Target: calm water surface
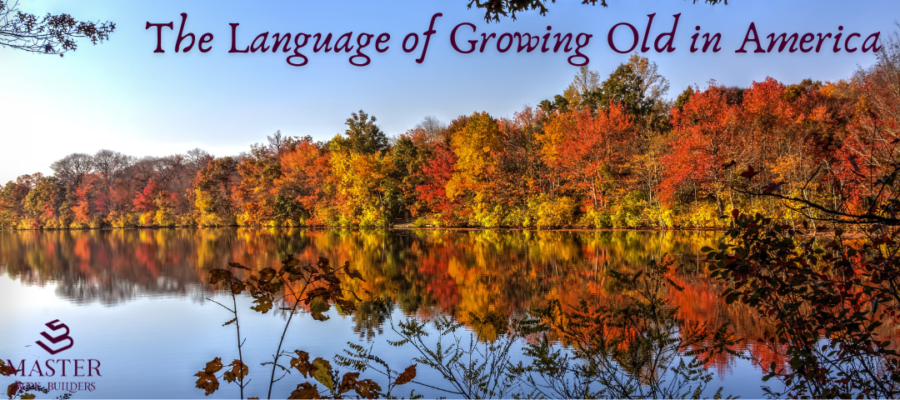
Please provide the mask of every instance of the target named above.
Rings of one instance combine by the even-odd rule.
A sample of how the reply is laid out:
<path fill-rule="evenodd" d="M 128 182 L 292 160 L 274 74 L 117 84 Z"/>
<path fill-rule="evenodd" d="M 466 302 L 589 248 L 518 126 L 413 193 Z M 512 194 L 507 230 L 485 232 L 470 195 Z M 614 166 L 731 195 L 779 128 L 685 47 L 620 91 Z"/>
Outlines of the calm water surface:
<path fill-rule="evenodd" d="M 784 361 L 753 344 L 765 332 L 749 310 L 724 304 L 714 283 L 707 280 L 695 257 L 701 247 L 716 243 L 716 233 L 429 231 L 278 230 L 238 229 L 163 229 L 98 231 L 0 232 L 0 359 L 23 360 L 72 359 L 99 360 L 100 377 L 41 377 L 37 370 L 20 380 L 46 385 L 52 382 L 91 382 L 94 390 L 75 392 L 72 398 L 202 398 L 204 392 L 194 387 L 195 373 L 216 356 L 227 362 L 237 357 L 233 326 L 221 327 L 232 315 L 208 299 L 224 302 L 232 300 L 205 283 L 208 271 L 236 261 L 256 270 L 277 266 L 289 253 L 309 262 L 324 256 L 336 264 L 348 262 L 366 278 L 356 287 L 391 300 L 394 309 L 387 313 L 359 313 L 345 317 L 332 310 L 328 322 L 313 321 L 305 312 L 295 317 L 283 346 L 286 351 L 297 349 L 328 359 L 346 347 L 347 342 L 363 344 L 394 367 L 405 367 L 415 355 L 411 349 L 390 347 L 385 341 L 397 339 L 389 324 L 410 317 L 424 319 L 443 314 L 467 323 L 473 313 L 519 314 L 552 298 L 568 304 L 617 294 L 617 288 L 605 278 L 610 270 L 633 271 L 669 253 L 679 261 L 677 281 L 685 290 L 668 295 L 686 320 L 713 323 L 729 320 L 746 351 L 767 364 Z M 258 365 L 272 359 L 286 319 L 284 312 L 254 313 L 247 298 L 240 297 L 238 307 L 241 313 L 242 334 L 247 340 L 243 355 L 252 372 L 248 395 L 265 397 L 269 368 Z M 724 393 L 753 398 L 762 397 L 762 370 L 752 361 L 722 356 L 710 366 L 716 376 L 709 388 L 725 387 Z M 58 319 L 69 327 L 75 346 L 52 357 L 36 344 L 46 323 Z M 275 385 L 272 398 L 285 398 L 304 379 L 296 372 Z M 224 383 L 211 398 L 238 398 L 237 386 Z M 441 387 L 441 378 L 420 365 L 418 379 Z M 450 396 L 421 386 L 414 388 L 429 397 Z M 406 396 L 413 385 L 407 385 L 398 395 Z M 2 388 L 12 382 L 11 378 L 1 379 Z M 362 377 L 379 377 L 369 372 Z"/>

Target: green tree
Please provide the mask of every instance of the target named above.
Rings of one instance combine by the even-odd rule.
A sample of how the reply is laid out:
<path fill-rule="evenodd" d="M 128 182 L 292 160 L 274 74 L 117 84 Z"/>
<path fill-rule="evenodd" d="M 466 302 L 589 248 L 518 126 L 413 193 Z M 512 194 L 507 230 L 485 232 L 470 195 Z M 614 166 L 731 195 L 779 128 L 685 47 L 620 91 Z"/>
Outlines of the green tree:
<path fill-rule="evenodd" d="M 555 95 L 553 101 L 548 100 L 544 100 L 539 103 L 541 109 L 546 112 L 557 110 L 561 112 L 565 112 L 568 111 L 570 103 L 563 95 Z"/>
<path fill-rule="evenodd" d="M 584 95 L 582 100 L 585 107 L 592 109 L 601 108 L 608 111 L 610 104 L 620 104 L 624 106 L 628 114 L 637 116 L 646 114 L 650 107 L 649 102 L 645 99 L 643 87 L 645 82 L 642 77 L 635 72 L 630 64 L 621 64 L 597 89 Z"/>
<path fill-rule="evenodd" d="M 417 146 L 414 140 L 407 135 L 402 135 L 397 141 L 392 149 L 395 179 L 399 184 L 401 201 L 397 202 L 398 209 L 393 211 L 393 215 L 404 216 L 415 216 L 418 212 L 416 203 L 417 195 L 415 188 L 424 183 L 423 165 L 431 155 L 427 149 Z"/>
<path fill-rule="evenodd" d="M 340 149 L 349 150 L 364 154 L 382 153 L 390 147 L 386 136 L 375 123 L 376 118 L 365 113 L 361 109 L 358 113 L 352 113 L 345 123 L 349 127 L 345 132 L 346 137 L 337 136 L 334 140 L 338 145 Z"/>
<path fill-rule="evenodd" d="M 682 92 L 677 98 L 674 104 L 679 110 L 682 110 L 684 105 L 690 101 L 694 94 L 694 89 L 690 86 Z"/>

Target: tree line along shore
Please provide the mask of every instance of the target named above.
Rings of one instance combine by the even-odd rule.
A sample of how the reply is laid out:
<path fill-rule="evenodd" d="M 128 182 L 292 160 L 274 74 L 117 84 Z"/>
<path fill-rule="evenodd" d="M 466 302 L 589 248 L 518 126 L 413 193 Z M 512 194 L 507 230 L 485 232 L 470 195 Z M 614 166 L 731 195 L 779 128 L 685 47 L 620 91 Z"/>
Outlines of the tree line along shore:
<path fill-rule="evenodd" d="M 171 156 L 136 158 L 105 149 L 93 155 L 74 153 L 52 164 L 53 175 L 23 175 L 0 188 L 0 229 L 64 229 L 191 226 L 389 226 L 400 220 L 408 227 L 529 228 L 535 229 L 576 228 L 713 229 L 727 227 L 734 208 L 794 223 L 801 219 L 816 220 L 816 209 L 804 206 L 804 201 L 863 212 L 872 199 L 863 194 L 886 167 L 898 141 L 897 56 L 882 50 L 879 63 L 839 82 L 804 81 L 790 85 L 770 78 L 744 88 L 726 87 L 710 82 L 706 88 L 691 87 L 668 99 L 669 84 L 653 62 L 636 54 L 605 77 L 583 66 L 563 93 L 501 119 L 479 111 L 445 123 L 431 116 L 397 136 L 389 136 L 377 126 L 376 118 L 360 111 L 346 120 L 347 130 L 324 143 L 308 137 L 287 137 L 277 133 L 238 156 L 215 157 L 199 149 Z"/>

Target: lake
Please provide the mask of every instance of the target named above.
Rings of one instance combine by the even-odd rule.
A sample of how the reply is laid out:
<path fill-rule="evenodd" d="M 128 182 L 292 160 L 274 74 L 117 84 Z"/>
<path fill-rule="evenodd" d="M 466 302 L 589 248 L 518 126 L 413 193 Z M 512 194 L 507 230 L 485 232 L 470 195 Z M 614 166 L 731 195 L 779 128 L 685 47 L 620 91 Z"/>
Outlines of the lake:
<path fill-rule="evenodd" d="M 453 317 L 471 331 L 473 316 L 491 314 L 518 317 L 552 299 L 571 306 L 584 299 L 601 303 L 621 294 L 610 271 L 635 271 L 667 255 L 675 261 L 674 280 L 682 290 L 665 294 L 682 319 L 714 325 L 727 322 L 740 340 L 736 348 L 767 365 L 773 362 L 784 366 L 784 359 L 756 342 L 766 331 L 750 309 L 726 304 L 720 297 L 721 287 L 708 279 L 697 256 L 703 246 L 715 245 L 720 234 L 708 232 L 655 232 L 609 231 L 570 232 L 399 230 L 203 229 L 148 229 L 136 230 L 44 231 L 0 232 L 0 359 L 25 363 L 27 374 L 16 379 L 57 389 L 44 396 L 55 397 L 68 391 L 75 398 L 202 398 L 205 392 L 195 387 L 196 374 L 208 361 L 220 356 L 225 364 L 237 358 L 235 326 L 222 326 L 234 316 L 214 302 L 231 304 L 231 296 L 208 285 L 208 271 L 237 261 L 254 271 L 277 266 L 290 254 L 310 263 L 323 256 L 336 265 L 347 262 L 365 278 L 354 287 L 389 301 L 390 311 L 343 314 L 332 308 L 327 321 L 315 321 L 306 311 L 296 315 L 285 337 L 284 351 L 302 350 L 329 360 L 353 342 L 364 346 L 393 367 L 405 368 L 418 353 L 410 347 L 391 347 L 386 341 L 399 338 L 390 326 L 408 318 L 426 320 L 439 316 Z M 242 294 L 237 298 L 245 362 L 250 368 L 250 382 L 245 395 L 266 398 L 270 367 L 259 366 L 274 355 L 287 317 L 286 311 L 252 312 L 249 296 Z M 705 395 L 723 386 L 723 393 L 748 398 L 761 398 L 764 370 L 755 362 L 726 354 L 714 358 L 708 366 L 715 377 Z M 36 344 L 49 329 L 45 324 L 58 320 L 67 326 L 73 347 L 53 355 Z M 299 383 L 307 381 L 296 371 L 275 384 L 272 398 L 286 398 Z M 408 397 L 410 388 L 427 397 L 455 397 L 428 387 L 406 384 L 393 394 Z M 416 380 L 441 387 L 442 377 L 420 364 Z M 239 398 L 237 385 L 224 383 L 210 398 Z M 65 377 L 55 368 L 52 377 L 46 366 L 68 365 L 63 360 L 73 360 Z M 518 361 L 527 340 L 522 338 L 513 350 Z M 81 360 L 81 376 L 73 376 L 74 360 Z M 3 388 L 15 380 L 10 377 L 0 377 Z M 379 381 L 379 375 L 368 372 L 362 375 Z"/>

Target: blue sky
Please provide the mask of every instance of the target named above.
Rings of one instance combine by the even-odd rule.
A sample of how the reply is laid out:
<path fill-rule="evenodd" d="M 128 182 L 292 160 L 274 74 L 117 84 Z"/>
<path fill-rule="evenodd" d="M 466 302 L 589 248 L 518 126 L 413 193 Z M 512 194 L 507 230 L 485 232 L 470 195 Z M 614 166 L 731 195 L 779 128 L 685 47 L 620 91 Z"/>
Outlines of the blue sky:
<path fill-rule="evenodd" d="M 162 156 L 200 147 L 218 156 L 238 154 L 278 130 L 287 135 L 310 135 L 324 141 L 343 131 L 349 113 L 362 109 L 376 117 L 384 132 L 398 136 L 430 114 L 448 122 L 457 116 L 483 110 L 501 118 L 562 92 L 577 71 L 561 53 L 501 54 L 489 46 L 485 53 L 459 54 L 450 46 L 450 30 L 459 23 L 470 22 L 481 32 L 526 32 L 543 34 L 549 24 L 555 32 L 586 32 L 594 35 L 584 52 L 590 57 L 589 67 L 606 76 L 629 56 L 612 52 L 605 40 L 610 27 L 620 22 L 632 23 L 643 35 L 648 13 L 658 13 L 650 37 L 671 29 L 674 14 L 681 13 L 674 52 L 666 54 L 645 53 L 671 82 L 669 97 L 674 97 L 690 84 L 705 87 L 712 78 L 722 84 L 744 86 L 770 76 L 789 84 L 806 78 L 827 81 L 849 78 L 858 67 L 871 65 L 876 59 L 871 53 L 735 54 L 750 23 L 754 21 L 762 37 L 772 32 L 837 33 L 840 24 L 849 32 L 889 34 L 895 30 L 900 1 L 732 0 L 729 5 L 712 6 L 680 0 L 609 0 L 609 8 L 584 6 L 573 0 L 552 5 L 546 18 L 532 12 L 500 23 L 485 24 L 481 10 L 466 10 L 467 0 L 222 1 L 21 0 L 20 9 L 36 14 L 67 12 L 79 19 L 116 21 L 117 29 L 109 42 L 94 46 L 82 41 L 80 49 L 61 58 L 0 48 L 0 133 L 0 183 L 36 171 L 48 173 L 51 162 L 74 152 L 92 153 L 105 148 L 136 156 Z M 370 48 L 371 64 L 363 68 L 350 65 L 346 55 L 306 53 L 311 61 L 304 67 L 289 67 L 283 54 L 228 54 L 231 22 L 240 23 L 239 38 L 245 45 L 260 32 L 390 32 L 389 51 L 378 55 Z M 175 32 L 164 30 L 164 54 L 155 54 L 156 32 L 144 29 L 147 22 L 174 22 L 177 31 L 182 11 L 188 14 L 187 31 L 215 34 L 212 52 L 173 53 Z M 440 12 L 424 64 L 415 63 L 421 52 L 405 53 L 399 49 L 403 36 L 411 32 L 423 33 L 435 12 Z M 696 24 L 705 32 L 722 32 L 722 51 L 715 54 L 689 53 L 688 48 Z"/>

